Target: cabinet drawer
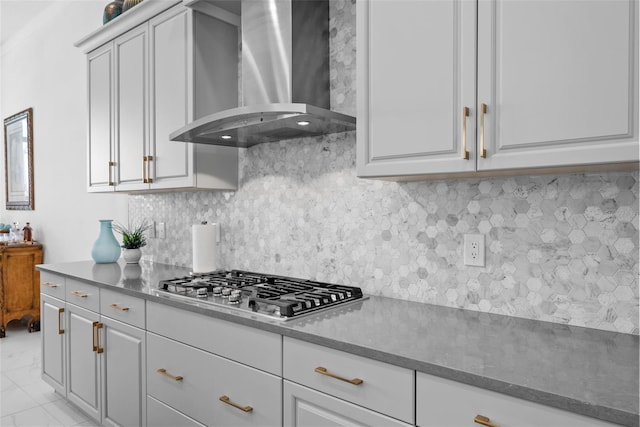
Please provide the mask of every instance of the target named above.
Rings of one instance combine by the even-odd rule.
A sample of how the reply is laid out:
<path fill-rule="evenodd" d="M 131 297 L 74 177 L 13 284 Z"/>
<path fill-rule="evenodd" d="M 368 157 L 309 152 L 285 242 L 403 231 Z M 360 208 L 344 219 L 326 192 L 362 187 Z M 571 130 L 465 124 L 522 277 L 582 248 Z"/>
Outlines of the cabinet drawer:
<path fill-rule="evenodd" d="M 414 420 L 414 371 L 309 343 L 285 337 L 283 354 L 284 378 L 382 413 L 412 424 Z M 329 376 L 334 375 L 350 381 L 363 380 L 359 385 Z"/>
<path fill-rule="evenodd" d="M 147 341 L 147 389 L 149 395 L 206 425 L 258 425 L 262 426 L 281 425 L 282 389 L 280 378 L 252 368 L 148 332 Z M 228 398 L 226 403 L 222 401 L 224 395 Z M 231 406 L 231 402 L 239 407 Z"/>
<path fill-rule="evenodd" d="M 194 313 L 160 304 L 148 302 L 146 307 L 147 315 L 147 330 L 176 340 L 210 352 L 263 370 L 277 375 L 281 375 L 281 362 L 282 348 L 280 335 Z"/>
<path fill-rule="evenodd" d="M 487 390 L 418 372 L 416 380 L 416 401 L 417 407 L 416 424 L 421 427 L 435 426 L 442 427 L 455 427 L 463 425 L 473 426 L 476 415 L 481 415 L 489 418 L 491 423 L 501 427 L 543 426 L 552 427 L 615 427 L 613 424 L 554 408 L 549 407 Z"/>
<path fill-rule="evenodd" d="M 409 427 L 413 424 L 407 424 L 387 416 L 302 386 L 284 380 L 284 426 L 307 426 L 314 425 L 318 426 L 341 425 L 400 427 Z"/>
<path fill-rule="evenodd" d="M 147 395 L 147 425 L 157 427 L 173 427 L 177 426 L 186 427 L 204 427 L 203 425 L 159 401 Z"/>
<path fill-rule="evenodd" d="M 98 313 L 100 308 L 99 300 L 100 300 L 98 287 L 72 279 L 66 279 L 66 301 L 75 305 L 91 310 Z"/>
<path fill-rule="evenodd" d="M 127 295 L 104 288 L 100 290 L 100 310 L 101 314 L 134 326 L 144 329 L 145 325 L 145 299 Z"/>
<path fill-rule="evenodd" d="M 60 299 L 65 300 L 65 278 L 54 274 L 42 271 L 40 274 L 40 281 L 41 285 L 40 287 L 41 293 L 53 296 Z"/>

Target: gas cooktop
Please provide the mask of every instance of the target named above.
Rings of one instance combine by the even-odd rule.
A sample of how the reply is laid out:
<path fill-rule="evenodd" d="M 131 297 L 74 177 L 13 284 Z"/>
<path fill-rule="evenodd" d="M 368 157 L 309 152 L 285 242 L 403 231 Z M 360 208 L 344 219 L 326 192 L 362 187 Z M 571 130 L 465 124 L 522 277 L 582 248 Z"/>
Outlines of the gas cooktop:
<path fill-rule="evenodd" d="M 160 281 L 156 295 L 179 300 L 252 312 L 267 316 L 274 319 L 287 320 L 318 311 L 364 299 L 361 288 L 287 277 L 236 270 L 232 270 L 192 275 Z"/>

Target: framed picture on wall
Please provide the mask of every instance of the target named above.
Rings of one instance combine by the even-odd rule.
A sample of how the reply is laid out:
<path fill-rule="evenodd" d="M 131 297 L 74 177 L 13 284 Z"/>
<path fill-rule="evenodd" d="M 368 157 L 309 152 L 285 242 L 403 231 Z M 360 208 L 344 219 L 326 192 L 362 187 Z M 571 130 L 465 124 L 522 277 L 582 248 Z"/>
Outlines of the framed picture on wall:
<path fill-rule="evenodd" d="M 5 152 L 5 178 L 6 210 L 34 210 L 33 145 L 33 110 L 29 108 L 5 119 L 4 124 Z"/>

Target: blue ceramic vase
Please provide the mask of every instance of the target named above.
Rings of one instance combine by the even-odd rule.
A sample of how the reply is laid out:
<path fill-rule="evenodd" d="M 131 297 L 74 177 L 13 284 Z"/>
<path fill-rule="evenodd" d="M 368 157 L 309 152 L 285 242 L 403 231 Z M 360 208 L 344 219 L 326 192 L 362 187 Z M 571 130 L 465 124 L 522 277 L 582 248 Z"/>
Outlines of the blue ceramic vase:
<path fill-rule="evenodd" d="M 113 263 L 117 261 L 121 254 L 121 248 L 113 233 L 112 226 L 112 220 L 100 220 L 100 233 L 97 240 L 94 242 L 91 253 L 93 260 L 97 263 Z"/>
<path fill-rule="evenodd" d="M 114 0 L 106 5 L 103 14 L 103 25 L 109 22 L 118 16 L 123 12 L 123 6 L 124 0 Z"/>

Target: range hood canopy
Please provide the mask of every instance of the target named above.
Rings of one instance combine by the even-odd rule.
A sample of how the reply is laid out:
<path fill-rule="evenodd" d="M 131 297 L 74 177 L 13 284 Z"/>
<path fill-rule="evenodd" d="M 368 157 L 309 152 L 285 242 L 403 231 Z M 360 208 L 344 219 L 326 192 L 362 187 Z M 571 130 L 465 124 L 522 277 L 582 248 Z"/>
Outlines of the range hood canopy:
<path fill-rule="evenodd" d="M 329 0 L 241 0 L 241 32 L 242 36 L 241 83 L 243 106 L 214 113 L 199 119 L 170 135 L 171 140 L 229 146 L 246 147 L 265 142 L 269 142 L 355 130 L 356 117 L 330 111 L 329 60 Z"/>

